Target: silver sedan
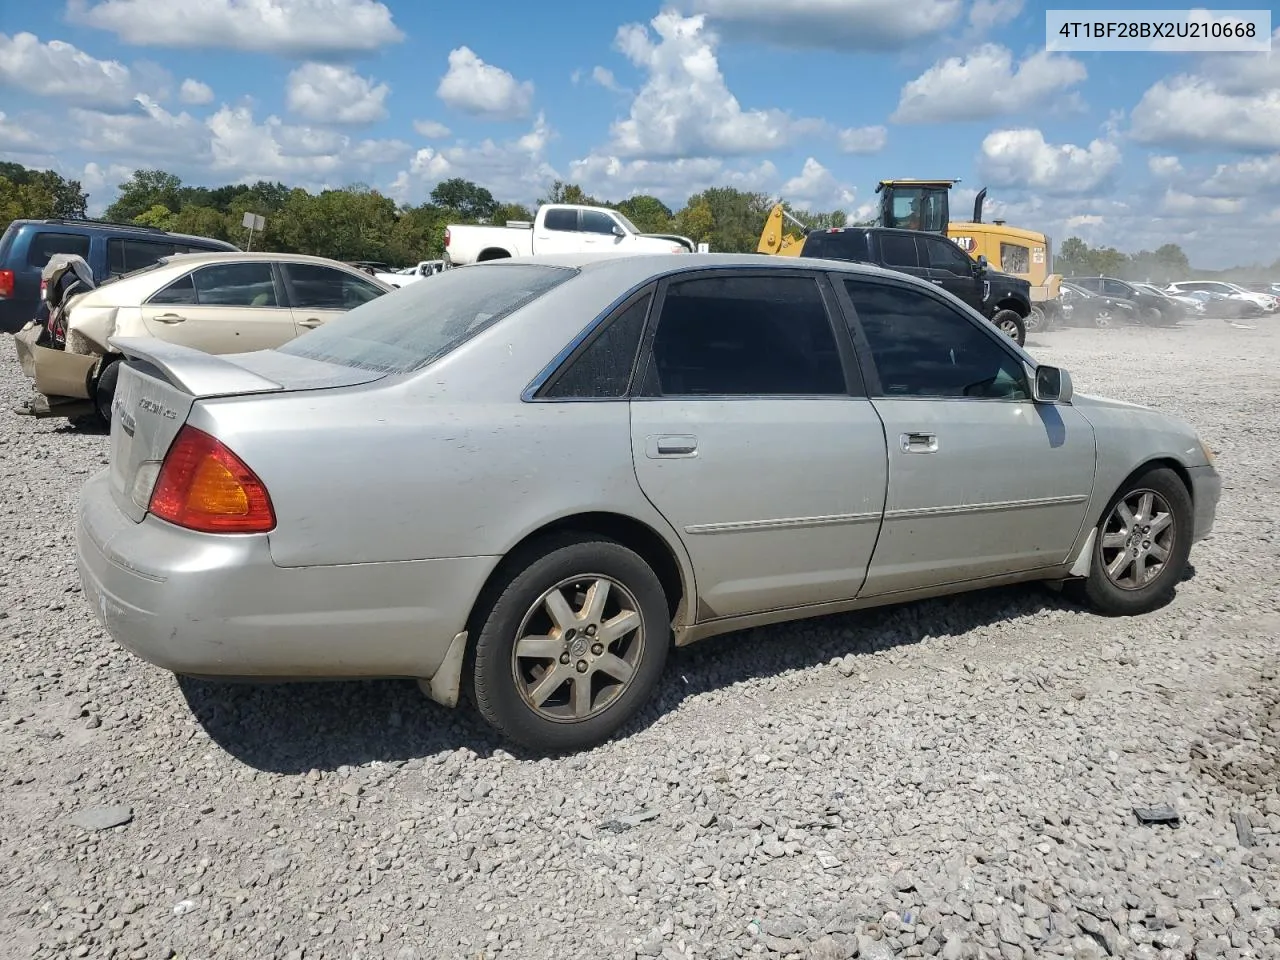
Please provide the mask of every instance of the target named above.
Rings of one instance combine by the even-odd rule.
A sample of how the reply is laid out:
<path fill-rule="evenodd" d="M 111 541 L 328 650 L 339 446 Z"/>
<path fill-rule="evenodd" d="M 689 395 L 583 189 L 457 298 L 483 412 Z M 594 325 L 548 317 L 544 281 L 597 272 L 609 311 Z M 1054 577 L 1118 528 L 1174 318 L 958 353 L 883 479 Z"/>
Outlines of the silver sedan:
<path fill-rule="evenodd" d="M 181 675 L 242 678 L 415 677 L 433 699 L 454 706 L 463 694 L 502 735 L 537 751 L 579 750 L 606 740 L 651 697 L 671 646 L 749 627 L 1022 581 L 1049 581 L 1106 615 L 1141 615 L 1168 601 L 1184 573 L 1193 542 L 1210 533 L 1221 486 L 1210 453 L 1189 426 L 1143 407 L 1075 394 L 1067 371 L 1041 364 L 952 295 L 914 277 L 843 262 L 745 255 L 521 258 L 458 268 L 385 295 L 279 348 L 219 357 L 150 338 L 112 341 L 125 356 L 115 398 L 109 466 L 83 487 L 78 511 L 78 560 L 85 596 L 115 640 L 144 659 Z"/>

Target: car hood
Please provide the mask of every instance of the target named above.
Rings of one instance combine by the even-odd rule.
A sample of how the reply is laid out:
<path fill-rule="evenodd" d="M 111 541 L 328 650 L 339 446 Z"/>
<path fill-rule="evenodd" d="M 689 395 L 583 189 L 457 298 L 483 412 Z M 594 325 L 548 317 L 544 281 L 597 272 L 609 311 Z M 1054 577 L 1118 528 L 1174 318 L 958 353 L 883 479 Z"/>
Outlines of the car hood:
<path fill-rule="evenodd" d="M 1031 285 L 1029 281 L 1017 276 L 999 271 L 988 269 L 984 278 L 991 281 L 1011 286 L 1019 287 L 1023 287 L 1029 290 Z"/>

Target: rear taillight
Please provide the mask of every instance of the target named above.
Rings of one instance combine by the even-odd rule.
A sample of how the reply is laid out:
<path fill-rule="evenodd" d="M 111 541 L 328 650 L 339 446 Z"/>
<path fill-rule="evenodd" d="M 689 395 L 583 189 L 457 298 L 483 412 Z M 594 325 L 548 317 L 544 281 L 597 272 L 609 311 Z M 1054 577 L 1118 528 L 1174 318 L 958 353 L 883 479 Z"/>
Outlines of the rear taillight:
<path fill-rule="evenodd" d="M 273 529 L 276 521 L 272 505 L 264 484 L 246 464 L 221 442 L 199 429 L 184 424 L 164 459 L 151 496 L 148 510 L 154 515 L 173 524 L 197 531 L 216 533 L 262 533 Z"/>
<path fill-rule="evenodd" d="M 15 285 L 15 275 L 13 270 L 0 270 L 0 298 L 8 298 L 13 296 Z"/>
<path fill-rule="evenodd" d="M 444 234 L 444 245 L 447 249 L 450 245 L 451 241 L 451 232 L 449 228 L 446 228 Z"/>

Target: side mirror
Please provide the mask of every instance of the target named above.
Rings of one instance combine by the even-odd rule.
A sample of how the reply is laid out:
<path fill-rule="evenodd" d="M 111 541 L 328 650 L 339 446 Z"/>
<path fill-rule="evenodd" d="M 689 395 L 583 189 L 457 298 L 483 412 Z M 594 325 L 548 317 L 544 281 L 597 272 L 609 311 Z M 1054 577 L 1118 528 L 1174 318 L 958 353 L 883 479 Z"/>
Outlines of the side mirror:
<path fill-rule="evenodd" d="M 1033 399 L 1040 403 L 1068 402 L 1072 399 L 1073 391 L 1070 377 L 1067 371 L 1057 367 L 1045 365 L 1035 367 L 1033 394 Z"/>
<path fill-rule="evenodd" d="M 984 255 L 980 254 L 976 259 L 977 267 L 977 272 L 979 275 L 986 273 L 989 268 L 988 260 Z"/>
<path fill-rule="evenodd" d="M 626 233 L 621 226 L 614 224 L 611 231 L 612 235 L 618 238 L 625 238 Z"/>

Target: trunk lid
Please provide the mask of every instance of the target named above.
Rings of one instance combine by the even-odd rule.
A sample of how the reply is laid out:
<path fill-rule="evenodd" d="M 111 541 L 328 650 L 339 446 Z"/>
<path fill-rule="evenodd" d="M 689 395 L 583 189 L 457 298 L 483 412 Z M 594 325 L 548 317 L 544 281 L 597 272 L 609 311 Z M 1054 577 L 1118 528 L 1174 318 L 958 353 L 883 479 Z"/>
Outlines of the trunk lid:
<path fill-rule="evenodd" d="M 386 374 L 268 351 L 234 355 L 215 355 L 149 338 L 111 338 L 110 347 L 122 354 L 112 409 L 109 452 L 109 473 L 113 495 L 123 511 L 136 523 L 145 518 L 150 497 L 164 457 L 197 401 L 215 398 L 280 393 L 360 385 L 380 379 Z"/>

